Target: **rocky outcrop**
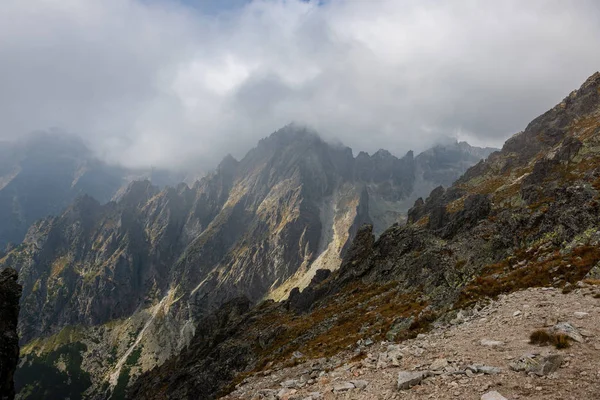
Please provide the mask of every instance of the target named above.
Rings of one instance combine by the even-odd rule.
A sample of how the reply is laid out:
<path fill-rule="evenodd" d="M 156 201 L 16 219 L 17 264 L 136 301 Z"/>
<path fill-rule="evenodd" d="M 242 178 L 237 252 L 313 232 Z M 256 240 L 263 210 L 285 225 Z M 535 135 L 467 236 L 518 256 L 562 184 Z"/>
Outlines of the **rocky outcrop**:
<path fill-rule="evenodd" d="M 21 287 L 17 282 L 17 272 L 11 269 L 5 269 L 0 272 L 0 399 L 5 400 L 13 399 L 15 394 L 13 377 L 16 369 L 19 357 L 19 350 L 17 330 L 17 323 L 19 311 L 19 301 L 21 294 Z"/>

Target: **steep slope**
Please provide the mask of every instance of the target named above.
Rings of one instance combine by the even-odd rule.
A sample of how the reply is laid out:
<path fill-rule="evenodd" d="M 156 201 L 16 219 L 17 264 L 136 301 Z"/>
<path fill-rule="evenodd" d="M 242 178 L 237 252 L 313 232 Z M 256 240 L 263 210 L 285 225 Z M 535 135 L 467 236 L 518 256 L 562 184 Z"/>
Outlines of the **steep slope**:
<path fill-rule="evenodd" d="M 5 400 L 13 399 L 15 394 L 13 376 L 16 369 L 19 357 L 19 351 L 17 329 L 17 322 L 19 310 L 19 300 L 21 293 L 21 288 L 17 281 L 17 272 L 11 269 L 0 270 L 0 399 Z"/>
<path fill-rule="evenodd" d="M 529 287 L 553 286 L 568 292 L 582 279 L 597 279 L 600 273 L 600 184 L 600 73 L 596 73 L 558 105 L 532 122 L 525 130 L 507 141 L 503 149 L 471 169 L 449 189 L 436 188 L 425 201 L 418 199 L 409 213 L 409 226 L 392 226 L 376 240 L 370 226 L 359 231 L 339 270 L 332 273 L 319 273 L 305 291 L 294 291 L 284 303 L 266 302 L 245 312 L 246 304 L 241 300 L 229 303 L 211 317 L 211 328 L 203 328 L 181 354 L 138 379 L 129 395 L 137 399 L 194 398 L 194 392 L 209 398 L 231 390 L 248 375 L 267 374 L 306 359 L 323 364 L 319 357 L 328 357 L 353 348 L 360 339 L 398 341 L 428 330 L 432 323 L 441 325 L 467 312 L 479 309 L 492 297 Z M 325 370 L 336 366 L 320 365 Z"/>
<path fill-rule="evenodd" d="M 82 359 L 72 364 L 73 370 L 62 370 L 55 382 L 79 379 L 81 392 L 100 397 L 122 392 L 130 377 L 161 363 L 188 343 L 199 321 L 229 300 L 244 295 L 252 304 L 268 296 L 284 298 L 293 286 L 306 287 L 319 268 L 336 269 L 360 225 L 372 222 L 379 233 L 391 223 L 399 221 L 406 200 L 414 191 L 416 164 L 412 152 L 400 159 L 382 150 L 371 156 L 361 152 L 355 159 L 348 147 L 330 145 L 305 128 L 290 125 L 263 140 L 240 161 L 227 156 L 217 169 L 190 188 L 185 185 L 159 190 L 146 182 L 134 182 L 116 201 L 102 205 L 89 197 L 81 197 L 61 215 L 36 222 L 29 231 L 24 242 L 0 260 L 0 265 L 19 268 L 24 288 L 20 326 L 26 361 L 17 380 L 20 389 L 46 397 L 53 395 L 35 382 L 37 370 L 75 348 Z M 65 385 L 57 393 L 74 396 Z M 127 336 L 128 340 L 117 341 L 118 334 Z"/>
<path fill-rule="evenodd" d="M 554 288 L 530 288 L 503 296 L 479 309 L 463 314 L 451 324 L 441 324 L 427 333 L 398 344 L 387 342 L 371 343 L 365 340 L 354 344 L 350 348 L 328 359 L 307 360 L 301 359 L 292 365 L 249 376 L 222 400 L 240 400 L 255 399 L 276 400 L 287 396 L 304 400 L 331 399 L 344 399 L 363 400 L 400 398 L 414 400 L 428 399 L 445 400 L 486 400 L 485 394 L 494 391 L 509 399 L 539 400 L 576 398 L 590 400 L 597 398 L 600 356 L 600 286 L 582 283 L 572 292 L 564 293 Z M 570 326 L 581 342 L 572 340 L 568 349 L 557 349 L 551 345 L 541 346 L 527 340 L 533 332 L 551 329 L 560 320 L 564 326 Z M 548 369 L 559 367 L 551 375 L 541 376 L 543 372 L 527 373 L 514 368 L 527 353 L 533 370 L 546 358 L 555 362 L 546 364 Z M 401 391 L 396 388 L 400 371 L 413 371 L 424 376 L 422 383 Z M 505 398 L 490 397 L 497 400 Z"/>

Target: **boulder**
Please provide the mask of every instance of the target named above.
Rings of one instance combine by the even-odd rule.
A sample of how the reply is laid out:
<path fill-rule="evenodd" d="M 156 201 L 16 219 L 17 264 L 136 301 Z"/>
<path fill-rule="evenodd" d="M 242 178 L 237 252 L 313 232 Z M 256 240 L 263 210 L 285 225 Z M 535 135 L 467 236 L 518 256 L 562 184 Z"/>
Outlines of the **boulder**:
<path fill-rule="evenodd" d="M 541 376 L 549 375 L 559 369 L 564 360 L 564 356 L 557 354 L 555 354 L 540 358 L 533 355 L 525 355 L 509 364 L 510 368 L 515 371 L 522 371 L 528 373 L 532 373 Z"/>
<path fill-rule="evenodd" d="M 567 322 L 562 322 L 555 325 L 551 328 L 551 332 L 555 334 L 563 334 L 567 336 L 573 340 L 580 343 L 585 341 L 584 339 L 577 329 Z"/>
<path fill-rule="evenodd" d="M 419 384 L 426 378 L 430 375 L 428 371 L 401 371 L 398 375 L 398 380 L 397 385 L 399 390 L 403 390 L 408 389 L 414 386 Z"/>
<path fill-rule="evenodd" d="M 496 391 L 491 391 L 486 393 L 481 396 L 481 400 L 508 400 L 498 392 Z"/>

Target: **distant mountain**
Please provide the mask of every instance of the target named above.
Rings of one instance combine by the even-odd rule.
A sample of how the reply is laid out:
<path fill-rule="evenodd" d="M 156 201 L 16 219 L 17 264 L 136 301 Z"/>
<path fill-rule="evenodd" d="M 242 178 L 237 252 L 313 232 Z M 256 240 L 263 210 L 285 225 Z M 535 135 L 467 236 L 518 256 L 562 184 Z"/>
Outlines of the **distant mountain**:
<path fill-rule="evenodd" d="M 72 370 L 52 372 L 62 377 L 52 381 L 76 380 L 91 393 L 101 397 L 121 392 L 132 377 L 163 361 L 186 345 L 194 334 L 197 322 L 231 299 L 244 296 L 253 303 L 268 297 L 284 299 L 293 287 L 306 287 L 319 269 L 337 270 L 358 228 L 365 223 L 372 223 L 378 233 L 403 219 L 417 182 L 426 182 L 435 186 L 446 182 L 479 160 L 472 155 L 480 150 L 461 143 L 437 148 L 432 154 L 414 157 L 412 152 L 399 159 L 383 149 L 370 156 L 363 152 L 354 157 L 350 148 L 326 143 L 315 133 L 301 126 L 290 125 L 262 140 L 240 162 L 228 155 L 215 170 L 190 187 L 185 184 L 161 190 L 146 181 L 134 182 L 114 200 L 104 205 L 90 196 L 80 197 L 61 214 L 38 221 L 29 230 L 23 242 L 0 260 L 0 267 L 17 267 L 24 288 L 19 332 L 29 361 L 17 372 L 17 385 L 47 397 L 73 397 L 73 386 L 47 387 L 35 379 L 48 357 L 42 355 L 50 349 L 56 358 L 75 350 L 84 357 Z M 127 338 L 114 346 L 116 336 Z"/>
<path fill-rule="evenodd" d="M 174 182 L 168 171 L 158 170 L 154 171 L 132 170 L 106 164 L 96 158 L 85 144 L 77 137 L 58 133 L 39 132 L 28 136 L 15 142 L 0 142 L 0 250 L 10 242 L 16 245 L 22 241 L 30 225 L 38 219 L 59 214 L 79 196 L 88 195 L 103 203 L 110 201 L 120 189 L 132 180 L 149 178 L 153 174 L 153 181 L 157 184 L 163 186 Z"/>

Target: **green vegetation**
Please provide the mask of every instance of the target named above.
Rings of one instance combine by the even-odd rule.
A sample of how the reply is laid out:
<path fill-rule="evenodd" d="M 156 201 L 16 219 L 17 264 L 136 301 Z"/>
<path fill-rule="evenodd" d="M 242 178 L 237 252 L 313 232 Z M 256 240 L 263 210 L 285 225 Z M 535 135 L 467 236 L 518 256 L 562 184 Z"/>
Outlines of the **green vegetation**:
<path fill-rule="evenodd" d="M 68 398 L 72 400 L 82 399 L 83 392 L 91 386 L 90 374 L 81 369 L 81 364 L 83 359 L 82 354 L 87 348 L 84 343 L 76 342 L 60 346 L 51 352 L 38 356 L 34 354 L 29 354 L 22 365 L 15 373 L 15 385 L 16 391 L 21 393 L 22 398 L 31 399 L 64 399 Z"/>
<path fill-rule="evenodd" d="M 131 376 L 131 368 L 137 365 L 142 351 L 142 347 L 138 347 L 132 351 L 126 360 L 125 364 L 121 370 L 114 390 L 109 400 L 124 400 L 126 397 L 126 390 L 130 380 Z"/>

